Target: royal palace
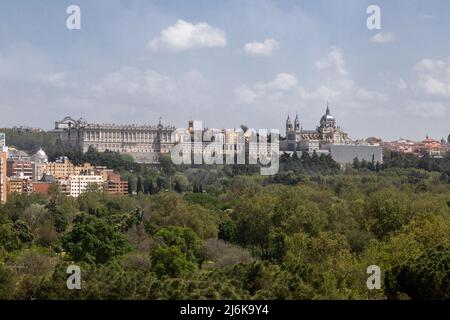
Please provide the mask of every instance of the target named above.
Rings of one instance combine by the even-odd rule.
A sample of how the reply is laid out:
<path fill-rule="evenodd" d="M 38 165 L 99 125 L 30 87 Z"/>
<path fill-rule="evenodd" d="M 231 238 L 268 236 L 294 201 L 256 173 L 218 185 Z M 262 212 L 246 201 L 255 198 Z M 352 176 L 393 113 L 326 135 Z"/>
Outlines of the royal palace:
<path fill-rule="evenodd" d="M 91 146 L 101 153 L 107 150 L 132 155 L 136 162 L 147 163 L 157 163 L 160 155 L 169 153 L 175 143 L 172 139 L 172 133 L 176 128 L 172 126 L 163 126 L 160 118 L 159 125 L 128 125 L 106 124 L 93 124 L 89 123 L 83 119 L 75 120 L 70 117 L 65 117 L 64 119 L 55 122 L 55 128 L 53 131 L 62 141 L 78 147 L 85 153 Z"/>

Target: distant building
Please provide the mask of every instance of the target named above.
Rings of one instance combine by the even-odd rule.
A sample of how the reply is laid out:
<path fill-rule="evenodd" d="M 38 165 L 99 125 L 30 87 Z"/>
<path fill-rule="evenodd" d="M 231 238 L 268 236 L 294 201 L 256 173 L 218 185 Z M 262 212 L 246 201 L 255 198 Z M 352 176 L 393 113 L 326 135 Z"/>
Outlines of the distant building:
<path fill-rule="evenodd" d="M 48 162 L 46 166 L 46 174 L 51 175 L 57 179 L 65 178 L 71 175 L 79 175 L 83 172 L 93 171 L 95 168 L 94 166 L 88 163 L 82 164 L 84 165 L 78 166 L 74 165 L 67 157 L 59 157 L 53 162 Z"/>
<path fill-rule="evenodd" d="M 315 130 L 304 130 L 297 115 L 293 123 L 288 115 L 286 123 L 286 140 L 281 142 L 281 149 L 286 152 L 308 152 L 310 155 L 314 153 L 318 155 L 325 154 L 329 154 L 337 163 L 342 164 L 352 163 L 355 158 L 368 161 L 382 162 L 382 148 L 379 144 L 380 140 L 375 138 L 371 138 L 365 141 L 352 141 L 347 134 L 337 124 L 335 117 L 331 113 L 328 104 L 325 113 L 321 118 L 319 125 Z"/>
<path fill-rule="evenodd" d="M 427 135 L 426 139 L 425 139 L 418 143 L 414 146 L 415 152 L 417 154 L 421 156 L 426 155 L 428 155 L 432 157 L 441 157 L 444 149 L 443 144 L 440 142 L 431 138 Z"/>
<path fill-rule="evenodd" d="M 446 142 L 444 138 L 439 141 L 431 138 L 427 135 L 425 139 L 421 141 L 417 142 L 409 140 L 404 139 L 400 139 L 395 141 L 389 142 L 384 142 L 383 146 L 389 149 L 397 152 L 413 154 L 420 157 L 427 155 L 431 157 L 435 157 L 437 158 L 442 157 L 445 153 L 450 151 L 450 143 Z"/>
<path fill-rule="evenodd" d="M 34 182 L 33 185 L 33 192 L 39 194 L 48 195 L 50 187 L 53 185 L 55 185 L 55 183 L 45 182 Z"/>
<path fill-rule="evenodd" d="M 24 151 L 20 150 L 17 149 L 12 147 L 8 147 L 8 159 L 11 160 L 12 160 L 31 161 L 31 157 Z"/>
<path fill-rule="evenodd" d="M 119 174 L 113 172 L 113 170 L 108 170 L 103 173 L 104 174 L 103 178 L 105 182 L 105 188 L 107 193 L 112 194 L 120 194 L 124 195 L 128 194 L 128 181 L 121 180 L 121 178 Z"/>
<path fill-rule="evenodd" d="M 0 151 L 4 148 L 6 147 L 6 137 L 5 133 L 1 133 L 0 131 Z"/>
<path fill-rule="evenodd" d="M 48 161 L 48 158 L 45 152 L 41 148 L 36 154 L 32 156 L 32 159 L 34 163 L 34 167 L 33 178 L 34 181 L 38 181 L 41 180 L 44 175 L 45 174 Z"/>
<path fill-rule="evenodd" d="M 11 178 L 9 179 L 8 180 L 8 194 L 18 194 L 29 193 L 33 192 L 33 183 L 31 179 L 27 178 Z"/>
<path fill-rule="evenodd" d="M 73 197 L 77 197 L 84 193 L 88 190 L 89 186 L 98 186 L 99 188 L 103 188 L 104 183 L 103 179 L 101 175 L 72 175 L 68 178 L 67 182 L 70 186 L 69 195 Z"/>
<path fill-rule="evenodd" d="M 329 105 L 327 105 L 325 114 L 321 117 L 319 125 L 315 130 L 306 130 L 303 128 L 297 114 L 293 124 L 289 115 L 286 121 L 286 140 L 285 149 L 286 151 L 309 150 L 319 149 L 326 144 L 336 144 L 349 143 L 351 141 L 347 134 L 338 126 L 334 116 L 331 115 Z"/>
<path fill-rule="evenodd" d="M 22 160 L 8 159 L 7 162 L 7 176 L 10 178 L 24 178 L 28 179 L 33 180 L 35 170 L 33 162 L 28 160 Z"/>
<path fill-rule="evenodd" d="M 62 142 L 68 143 L 79 148 L 85 153 L 91 147 L 95 148 L 98 152 L 111 151 L 132 155 L 136 162 L 147 163 L 158 163 L 160 155 L 169 153 L 175 143 L 172 139 L 172 133 L 176 128 L 172 126 L 163 126 L 160 119 L 158 126 L 142 125 L 92 124 L 88 123 L 83 119 L 75 120 L 69 117 L 63 119 L 55 122 L 55 128 L 52 132 L 58 136 Z"/>
<path fill-rule="evenodd" d="M 383 163 L 383 154 L 381 146 L 367 145 L 345 144 L 330 144 L 324 146 L 324 150 L 328 150 L 333 160 L 342 165 L 352 163 L 355 158 L 358 158 L 359 161 L 363 161 L 378 163 L 376 162 Z"/>
<path fill-rule="evenodd" d="M 7 147 L 2 147 L 0 150 L 0 204 L 5 204 L 7 200 L 7 163 L 8 153 L 6 149 L 5 148 Z"/>

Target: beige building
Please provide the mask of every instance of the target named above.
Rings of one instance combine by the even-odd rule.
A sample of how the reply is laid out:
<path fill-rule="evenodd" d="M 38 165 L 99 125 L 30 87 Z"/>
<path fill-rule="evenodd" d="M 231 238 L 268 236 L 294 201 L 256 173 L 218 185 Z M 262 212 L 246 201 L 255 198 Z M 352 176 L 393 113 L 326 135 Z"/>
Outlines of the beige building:
<path fill-rule="evenodd" d="M 46 174 L 54 176 L 57 179 L 63 179 L 69 176 L 74 175 L 79 175 L 85 172 L 89 172 L 95 169 L 93 165 L 86 163 L 80 166 L 75 165 L 66 157 L 61 157 L 52 162 L 48 162 L 46 168 Z"/>
<path fill-rule="evenodd" d="M 3 148 L 0 148 L 0 205 L 6 203 L 7 197 L 7 161 L 8 155 L 6 150 L 4 146 Z"/>
<path fill-rule="evenodd" d="M 176 128 L 172 126 L 163 126 L 160 119 L 158 126 L 144 125 L 128 125 L 106 124 L 92 124 L 88 123 L 83 119 L 75 120 L 70 117 L 67 117 L 59 121 L 55 122 L 55 128 L 52 133 L 57 134 L 61 141 L 79 147 L 83 152 L 87 152 L 90 147 L 95 148 L 98 152 L 111 151 L 132 155 L 136 162 L 147 163 L 158 163 L 160 154 L 169 153 L 175 143 L 172 140 L 172 133 Z"/>

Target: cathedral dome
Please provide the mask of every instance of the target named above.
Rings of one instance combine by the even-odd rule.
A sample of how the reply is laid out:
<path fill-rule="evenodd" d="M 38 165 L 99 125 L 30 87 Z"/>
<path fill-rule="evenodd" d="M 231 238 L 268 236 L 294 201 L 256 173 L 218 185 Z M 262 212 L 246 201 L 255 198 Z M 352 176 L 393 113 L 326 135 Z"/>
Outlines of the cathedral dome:
<path fill-rule="evenodd" d="M 321 121 L 333 121 L 335 120 L 334 116 L 333 116 L 329 114 L 326 114 L 322 116 Z"/>
<path fill-rule="evenodd" d="M 331 115 L 330 112 L 329 106 L 327 105 L 326 113 L 323 115 L 320 121 L 322 123 L 326 123 L 335 122 L 335 120 L 334 116 Z"/>

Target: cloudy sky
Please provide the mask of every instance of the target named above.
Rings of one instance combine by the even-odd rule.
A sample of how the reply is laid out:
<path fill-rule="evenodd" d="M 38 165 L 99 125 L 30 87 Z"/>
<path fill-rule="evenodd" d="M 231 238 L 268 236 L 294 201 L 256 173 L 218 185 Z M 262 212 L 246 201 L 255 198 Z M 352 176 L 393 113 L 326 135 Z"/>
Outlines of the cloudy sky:
<path fill-rule="evenodd" d="M 67 115 L 86 118 L 90 122 L 155 124 L 162 115 L 164 123 L 184 127 L 189 119 L 202 120 L 207 126 L 232 128 L 244 124 L 254 128 L 283 128 L 288 111 L 293 117 L 297 111 L 304 129 L 315 129 L 328 101 L 339 124 L 354 138 L 376 136 L 389 140 L 400 138 L 423 139 L 427 133 L 437 139 L 450 134 L 450 1 L 414 1 L 409 0 L 387 1 L 341 0 L 312 1 L 228 0 L 220 1 L 198 0 L 194 1 L 104 0 L 89 1 L 75 0 L 68 1 L 2 0 L 0 4 L 0 126 L 28 125 L 51 129 L 55 121 Z M 66 29 L 67 7 L 76 3 L 81 9 L 81 30 Z M 368 30 L 366 7 L 376 3 L 381 9 L 381 30 Z"/>

